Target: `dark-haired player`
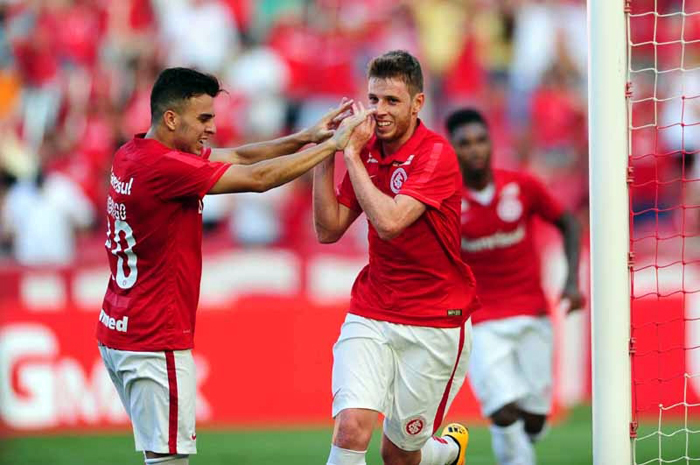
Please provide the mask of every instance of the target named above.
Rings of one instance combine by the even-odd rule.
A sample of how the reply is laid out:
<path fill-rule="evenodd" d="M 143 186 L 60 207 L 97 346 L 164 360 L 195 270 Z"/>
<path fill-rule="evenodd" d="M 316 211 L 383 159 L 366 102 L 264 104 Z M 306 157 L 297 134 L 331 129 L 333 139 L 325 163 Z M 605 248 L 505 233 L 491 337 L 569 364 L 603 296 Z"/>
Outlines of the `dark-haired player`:
<path fill-rule="evenodd" d="M 172 68 L 162 71 L 151 92 L 151 126 L 146 134 L 137 135 L 118 150 L 113 159 L 107 210 L 107 248 L 111 275 L 97 326 L 99 348 L 106 367 L 132 422 L 136 448 L 144 452 L 146 464 L 186 465 L 190 454 L 196 454 L 195 410 L 195 369 L 192 354 L 201 272 L 202 212 L 204 195 L 239 192 L 262 192 L 290 181 L 346 146 L 353 128 L 369 117 L 370 111 L 349 116 L 334 130 L 337 121 L 353 102 L 344 102 L 324 116 L 314 128 L 281 139 L 229 149 L 213 150 L 207 147 L 208 139 L 215 134 L 213 102 L 221 90 L 215 77 L 184 68 Z M 298 153 L 293 153 L 308 142 L 317 144 Z"/>
<path fill-rule="evenodd" d="M 479 111 L 462 108 L 447 118 L 447 129 L 461 166 L 463 179 L 461 247 L 463 259 L 470 265 L 476 279 L 478 294 L 483 307 L 473 318 L 473 352 L 470 361 L 469 379 L 484 414 L 491 420 L 492 445 L 499 465 L 535 465 L 533 443 L 542 436 L 551 402 L 552 359 L 552 330 L 541 282 L 539 261 L 532 234 L 532 220 L 536 215 L 555 225 L 563 234 L 569 273 L 562 297 L 569 301 L 571 311 L 581 307 L 583 299 L 578 287 L 579 231 L 573 215 L 563 210 L 559 203 L 538 180 L 528 174 L 494 169 L 491 164 L 492 145 L 487 123 Z"/>

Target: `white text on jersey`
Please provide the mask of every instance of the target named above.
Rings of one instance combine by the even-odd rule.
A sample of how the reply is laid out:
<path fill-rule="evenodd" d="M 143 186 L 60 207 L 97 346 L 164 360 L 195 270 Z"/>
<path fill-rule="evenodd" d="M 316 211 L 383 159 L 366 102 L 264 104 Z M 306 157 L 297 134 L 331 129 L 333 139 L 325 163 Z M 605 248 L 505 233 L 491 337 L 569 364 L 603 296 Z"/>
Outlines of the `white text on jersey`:
<path fill-rule="evenodd" d="M 108 316 L 102 308 L 99 317 L 99 321 L 107 327 L 108 329 L 126 333 L 128 328 L 128 317 L 126 316 L 119 320 Z"/>
<path fill-rule="evenodd" d="M 519 225 L 516 229 L 511 232 L 497 232 L 489 236 L 482 237 L 477 239 L 469 240 L 463 237 L 461 243 L 462 249 L 469 252 L 478 252 L 486 250 L 491 250 L 499 248 L 505 248 L 518 243 L 525 237 L 525 228 L 523 225 Z"/>
<path fill-rule="evenodd" d="M 112 171 L 111 174 L 111 185 L 115 192 L 119 194 L 126 195 L 130 195 L 133 182 L 133 177 L 130 178 L 128 182 L 126 181 L 122 182 Z"/>

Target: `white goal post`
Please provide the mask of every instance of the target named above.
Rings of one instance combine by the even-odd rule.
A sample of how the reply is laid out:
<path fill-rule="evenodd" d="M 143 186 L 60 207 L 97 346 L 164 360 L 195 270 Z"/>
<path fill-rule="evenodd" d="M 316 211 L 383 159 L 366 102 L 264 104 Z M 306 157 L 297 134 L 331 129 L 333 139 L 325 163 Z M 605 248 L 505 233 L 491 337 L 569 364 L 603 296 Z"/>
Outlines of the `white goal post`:
<path fill-rule="evenodd" d="M 626 97 L 627 67 L 627 43 L 625 5 L 623 0 L 588 0 L 588 78 L 591 259 L 591 306 L 593 429 L 593 457 L 595 465 L 626 465 L 631 463 L 630 423 L 631 419 L 631 370 L 629 352 L 630 322 L 630 293 L 628 263 L 629 239 L 629 202 L 627 180 L 628 154 L 628 118 Z"/>

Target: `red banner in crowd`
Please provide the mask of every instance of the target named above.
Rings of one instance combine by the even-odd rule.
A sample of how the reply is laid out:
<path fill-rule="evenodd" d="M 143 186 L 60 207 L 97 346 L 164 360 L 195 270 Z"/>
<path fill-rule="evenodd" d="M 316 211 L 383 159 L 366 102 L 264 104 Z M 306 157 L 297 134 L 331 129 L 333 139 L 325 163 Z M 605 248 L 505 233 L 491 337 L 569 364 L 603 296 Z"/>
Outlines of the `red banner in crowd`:
<path fill-rule="evenodd" d="M 198 421 L 200 425 L 306 424 L 330 422 L 332 348 L 344 317 L 350 287 L 365 258 L 318 254 L 303 257 L 285 250 L 237 251 L 226 250 L 205 256 L 201 303 L 198 317 L 195 354 L 198 370 Z M 0 271 L 3 284 L 0 294 L 0 430 L 15 433 L 73 429 L 123 427 L 128 424 L 122 405 L 101 362 L 94 335 L 100 305 L 108 277 L 108 267 L 101 265 L 64 270 L 38 270 L 18 268 Z M 567 317 L 555 315 L 555 400 L 559 406 L 587 400 L 590 396 L 588 315 L 582 313 Z M 563 278 L 560 247 L 554 243 L 542 253 L 550 271 L 543 275 L 552 296 Z M 448 417 L 477 421 L 480 411 L 467 385 L 456 399 Z M 694 366 L 697 373 L 700 360 L 683 358 L 694 351 L 676 351 L 663 362 L 682 374 L 683 366 Z M 699 337 L 678 327 L 664 336 L 676 340 Z M 683 312 L 681 297 L 663 302 L 668 311 Z M 697 399 L 700 387 L 696 378 L 689 386 L 688 399 Z"/>

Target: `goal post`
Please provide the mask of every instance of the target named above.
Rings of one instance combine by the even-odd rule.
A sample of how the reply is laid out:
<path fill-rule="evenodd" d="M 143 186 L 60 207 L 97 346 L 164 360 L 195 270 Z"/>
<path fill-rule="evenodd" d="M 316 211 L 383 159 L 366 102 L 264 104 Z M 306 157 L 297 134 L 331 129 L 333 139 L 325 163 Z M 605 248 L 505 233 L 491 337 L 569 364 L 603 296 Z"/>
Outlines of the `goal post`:
<path fill-rule="evenodd" d="M 630 289 L 628 263 L 629 237 L 629 201 L 627 181 L 628 153 L 628 111 L 626 98 L 627 66 L 627 41 L 624 2 L 612 0 L 588 0 L 588 72 L 590 209 L 591 253 L 591 297 L 593 456 L 595 465 L 625 465 L 631 463 L 630 422 L 631 416 L 631 370 L 629 354 L 630 320 Z"/>

